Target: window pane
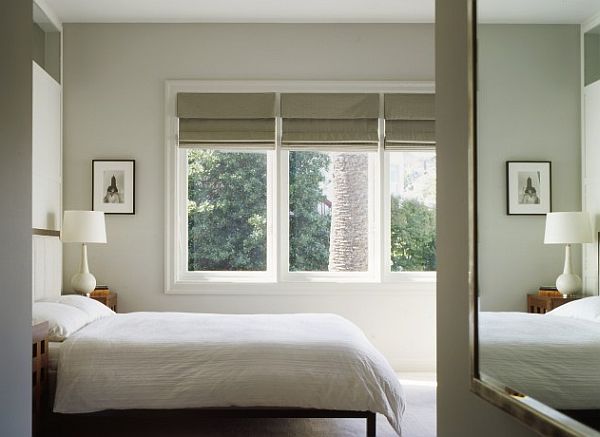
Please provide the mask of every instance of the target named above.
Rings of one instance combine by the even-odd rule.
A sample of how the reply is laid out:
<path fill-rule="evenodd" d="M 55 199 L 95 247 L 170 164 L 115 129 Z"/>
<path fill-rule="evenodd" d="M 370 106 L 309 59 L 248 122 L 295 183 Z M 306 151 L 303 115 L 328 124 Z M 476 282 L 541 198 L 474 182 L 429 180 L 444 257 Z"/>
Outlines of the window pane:
<path fill-rule="evenodd" d="M 188 271 L 266 271 L 267 233 L 267 152 L 235 152 L 212 150 L 188 150 Z"/>
<path fill-rule="evenodd" d="M 289 271 L 359 272 L 368 270 L 369 188 L 369 153 L 358 152 L 354 153 L 298 151 L 291 151 L 289 155 Z"/>
<path fill-rule="evenodd" d="M 436 169 L 435 152 L 431 151 L 421 152 L 390 152 L 389 157 L 390 165 L 391 251 L 391 268 L 392 272 L 409 271 L 436 271 L 435 249 L 436 228 L 435 221 L 435 199 Z"/>

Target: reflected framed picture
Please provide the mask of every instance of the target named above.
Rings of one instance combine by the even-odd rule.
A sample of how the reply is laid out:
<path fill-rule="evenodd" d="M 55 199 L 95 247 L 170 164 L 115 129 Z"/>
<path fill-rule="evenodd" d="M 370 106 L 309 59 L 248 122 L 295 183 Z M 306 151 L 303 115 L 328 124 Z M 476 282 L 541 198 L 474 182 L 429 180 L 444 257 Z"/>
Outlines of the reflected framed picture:
<path fill-rule="evenodd" d="M 120 214 L 131 215 L 135 214 L 135 160 L 92 160 L 92 209 L 95 211 L 102 211 L 106 214 Z"/>
<path fill-rule="evenodd" d="M 509 161 L 506 163 L 507 169 L 507 215 L 544 215 L 551 212 L 551 161 Z"/>

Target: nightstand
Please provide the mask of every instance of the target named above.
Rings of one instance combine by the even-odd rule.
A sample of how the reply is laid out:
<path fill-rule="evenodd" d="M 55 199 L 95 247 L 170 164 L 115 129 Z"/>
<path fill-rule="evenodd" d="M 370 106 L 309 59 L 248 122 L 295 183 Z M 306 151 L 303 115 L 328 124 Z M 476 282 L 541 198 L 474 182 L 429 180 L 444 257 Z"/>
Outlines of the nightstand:
<path fill-rule="evenodd" d="M 32 324 L 32 342 L 33 346 L 32 351 L 32 423 L 33 435 L 38 435 L 45 410 L 47 399 L 48 369 L 48 342 L 47 338 L 49 329 L 49 323 L 46 321 Z"/>
<path fill-rule="evenodd" d="M 563 296 L 541 296 L 537 294 L 527 294 L 527 313 L 538 313 L 543 314 L 548 312 L 562 305 L 571 301 L 576 300 L 580 298 L 579 296 L 561 297 Z"/>
<path fill-rule="evenodd" d="M 89 297 L 102 303 L 117 313 L 117 293 L 111 291 L 105 292 L 107 291 L 102 291 L 102 293 L 94 294 L 93 291 Z"/>

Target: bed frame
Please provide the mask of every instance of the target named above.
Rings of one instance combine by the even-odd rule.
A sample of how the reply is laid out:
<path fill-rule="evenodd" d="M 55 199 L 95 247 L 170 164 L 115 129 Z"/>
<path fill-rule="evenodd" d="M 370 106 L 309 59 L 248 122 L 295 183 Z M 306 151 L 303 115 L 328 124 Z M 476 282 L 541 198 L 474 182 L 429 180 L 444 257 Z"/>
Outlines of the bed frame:
<path fill-rule="evenodd" d="M 588 426 L 595 429 L 600 429 L 600 409 L 588 409 L 586 410 L 560 410 L 560 412 L 578 421 L 583 423 Z"/>
<path fill-rule="evenodd" d="M 89 429 L 90 423 L 95 420 L 118 419 L 125 419 L 146 420 L 152 418 L 175 419 L 179 422 L 187 420 L 191 421 L 197 419 L 223 419 L 240 418 L 245 419 L 272 418 L 366 418 L 366 437 L 376 437 L 376 413 L 368 411 L 332 410 L 291 408 L 232 408 L 213 408 L 170 410 L 110 410 L 92 413 L 80 414 L 68 414 L 50 413 L 46 429 L 50 435 L 61 434 L 65 432 L 75 432 L 79 429 L 83 430 Z"/>

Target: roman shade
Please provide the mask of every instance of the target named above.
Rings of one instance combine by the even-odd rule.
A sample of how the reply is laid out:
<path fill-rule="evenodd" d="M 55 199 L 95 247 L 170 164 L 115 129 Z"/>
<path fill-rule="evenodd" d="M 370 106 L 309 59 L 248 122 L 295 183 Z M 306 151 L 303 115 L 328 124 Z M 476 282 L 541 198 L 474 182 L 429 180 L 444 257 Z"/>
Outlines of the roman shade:
<path fill-rule="evenodd" d="M 281 100 L 282 136 L 281 142 L 284 149 L 311 149 L 359 151 L 378 150 L 378 132 L 379 94 L 349 93 L 345 94 L 333 93 L 282 93 Z"/>
<path fill-rule="evenodd" d="M 177 93 L 177 116 L 179 120 L 179 146 L 186 148 L 201 148 L 210 147 L 275 149 L 275 93 Z"/>
<path fill-rule="evenodd" d="M 397 94 L 385 94 L 384 98 L 385 134 L 385 141 L 384 146 L 386 150 L 419 150 L 435 148 L 435 94 L 405 94 L 399 93 Z"/>

